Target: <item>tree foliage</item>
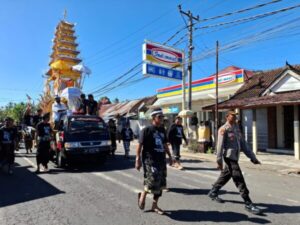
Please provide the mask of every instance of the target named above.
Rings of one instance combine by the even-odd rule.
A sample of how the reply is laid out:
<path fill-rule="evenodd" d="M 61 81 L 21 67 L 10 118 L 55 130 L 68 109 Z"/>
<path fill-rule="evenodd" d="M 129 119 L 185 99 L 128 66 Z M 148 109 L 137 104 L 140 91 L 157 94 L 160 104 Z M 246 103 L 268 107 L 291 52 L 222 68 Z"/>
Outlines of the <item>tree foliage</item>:
<path fill-rule="evenodd" d="M 25 111 L 27 106 L 27 104 L 23 102 L 19 103 L 13 103 L 9 102 L 6 106 L 0 108 L 0 121 L 4 120 L 6 118 L 4 117 L 9 117 L 13 118 L 16 122 L 21 122 Z M 33 109 L 36 107 L 34 106 L 31 108 Z"/>

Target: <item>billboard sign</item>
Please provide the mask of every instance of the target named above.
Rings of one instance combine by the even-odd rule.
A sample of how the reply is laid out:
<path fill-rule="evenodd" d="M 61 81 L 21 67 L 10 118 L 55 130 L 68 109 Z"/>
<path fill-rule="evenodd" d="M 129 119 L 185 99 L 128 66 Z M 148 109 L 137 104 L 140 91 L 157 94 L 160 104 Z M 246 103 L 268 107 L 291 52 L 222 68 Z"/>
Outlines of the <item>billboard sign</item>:
<path fill-rule="evenodd" d="M 182 51 L 163 45 L 147 41 L 143 45 L 143 63 L 144 61 L 143 70 L 143 74 L 146 76 L 155 76 L 170 79 L 178 80 L 182 80 L 182 76 L 183 64 L 184 55 Z"/>
<path fill-rule="evenodd" d="M 182 51 L 168 47 L 168 46 L 161 45 L 159 44 L 147 42 L 143 44 L 143 61 L 145 61 L 156 64 L 160 64 L 164 66 L 175 68 L 176 67 L 182 67 L 183 58 L 184 56 Z"/>
<path fill-rule="evenodd" d="M 180 70 L 172 69 L 160 66 L 153 64 L 149 64 L 145 63 L 144 65 L 143 63 L 143 74 L 146 76 L 154 76 L 163 78 L 168 79 L 178 80 L 182 80 L 182 71 Z"/>

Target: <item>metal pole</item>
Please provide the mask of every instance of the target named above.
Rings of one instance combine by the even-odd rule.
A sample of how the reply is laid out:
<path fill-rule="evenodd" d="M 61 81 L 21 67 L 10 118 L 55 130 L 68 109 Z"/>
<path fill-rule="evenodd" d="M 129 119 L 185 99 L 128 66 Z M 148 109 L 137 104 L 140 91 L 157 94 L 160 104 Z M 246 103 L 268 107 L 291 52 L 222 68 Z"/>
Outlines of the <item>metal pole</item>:
<path fill-rule="evenodd" d="M 216 72 L 215 79 L 216 95 L 215 112 L 215 146 L 216 146 L 218 135 L 218 72 L 219 68 L 218 68 L 219 66 L 218 57 L 219 51 L 218 53 L 219 47 L 219 43 L 217 40 L 216 45 Z"/>
<path fill-rule="evenodd" d="M 183 64 L 182 69 L 182 110 L 185 110 L 186 108 L 186 98 L 185 87 L 186 79 L 185 72 L 186 74 L 185 70 L 185 66 Z M 183 122 L 183 126 L 186 126 L 186 120 L 184 117 Z"/>

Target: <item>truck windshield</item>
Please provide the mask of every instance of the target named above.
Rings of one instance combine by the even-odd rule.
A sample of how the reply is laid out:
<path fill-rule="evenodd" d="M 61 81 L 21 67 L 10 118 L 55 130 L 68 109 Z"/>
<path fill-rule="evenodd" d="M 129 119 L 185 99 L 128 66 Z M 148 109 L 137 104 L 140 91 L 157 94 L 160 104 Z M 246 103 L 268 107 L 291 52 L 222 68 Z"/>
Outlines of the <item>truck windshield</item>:
<path fill-rule="evenodd" d="M 89 120 L 72 120 L 74 121 L 70 121 L 69 127 L 71 131 L 84 129 L 93 130 L 102 130 L 105 126 L 104 122 L 103 121 Z"/>

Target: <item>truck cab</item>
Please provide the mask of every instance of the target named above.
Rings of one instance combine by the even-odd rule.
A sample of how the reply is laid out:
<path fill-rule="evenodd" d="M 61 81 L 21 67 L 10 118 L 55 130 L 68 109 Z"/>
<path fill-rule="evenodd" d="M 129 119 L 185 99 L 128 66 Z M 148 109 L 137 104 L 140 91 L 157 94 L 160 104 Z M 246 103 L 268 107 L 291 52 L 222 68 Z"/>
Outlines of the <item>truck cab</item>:
<path fill-rule="evenodd" d="M 56 147 L 55 151 L 56 155 L 56 162 L 59 167 L 64 167 L 66 163 L 70 163 L 76 161 L 89 161 L 87 162 L 94 161 L 104 162 L 107 156 L 111 150 L 111 143 L 108 128 L 103 119 L 97 116 L 75 115 L 70 115 L 65 118 L 61 125 L 59 130 L 56 135 Z"/>

